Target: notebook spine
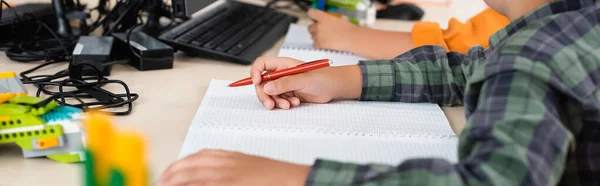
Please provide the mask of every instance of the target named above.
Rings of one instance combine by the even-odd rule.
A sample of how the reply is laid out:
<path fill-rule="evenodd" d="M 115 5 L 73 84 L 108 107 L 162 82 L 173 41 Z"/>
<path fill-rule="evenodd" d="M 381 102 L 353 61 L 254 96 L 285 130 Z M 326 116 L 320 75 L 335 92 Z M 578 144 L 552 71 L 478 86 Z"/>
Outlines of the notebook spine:
<path fill-rule="evenodd" d="M 282 49 L 292 50 L 307 51 L 315 51 L 331 53 L 335 54 L 346 55 L 355 55 L 354 53 L 343 51 L 335 50 L 325 49 L 307 48 L 300 47 L 288 46 L 282 46 Z"/>

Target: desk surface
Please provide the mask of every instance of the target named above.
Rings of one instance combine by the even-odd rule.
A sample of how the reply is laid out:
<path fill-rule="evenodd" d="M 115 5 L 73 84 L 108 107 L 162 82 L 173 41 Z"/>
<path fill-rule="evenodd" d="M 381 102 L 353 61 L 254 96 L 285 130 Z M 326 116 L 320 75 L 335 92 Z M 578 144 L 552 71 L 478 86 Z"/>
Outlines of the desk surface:
<path fill-rule="evenodd" d="M 116 117 L 115 121 L 122 127 L 131 127 L 145 134 L 148 139 L 148 151 L 151 169 L 151 175 L 155 176 L 159 174 L 172 162 L 176 160 L 189 126 L 199 106 L 211 79 L 235 80 L 247 76 L 249 72 L 250 66 L 236 64 L 203 58 L 192 58 L 178 52 L 176 58 L 174 69 L 142 72 L 125 65 L 116 65 L 113 69 L 111 79 L 118 79 L 126 82 L 131 90 L 140 94 L 140 98 L 134 104 L 134 109 L 132 114 L 128 116 Z M 82 185 L 82 167 L 78 164 L 60 164 L 45 158 L 23 159 L 20 148 L 15 145 L 0 145 L 0 186 L 58 185 L 65 186 Z M 460 131 L 465 123 L 463 107 L 443 108 L 455 132 Z M 21 72 L 41 63 L 25 64 L 11 61 L 4 55 L 0 53 L 0 71 L 12 71 Z M 383 29 L 409 31 L 413 23 L 409 22 L 378 20 L 373 27 Z M 436 7 L 424 9 L 428 13 L 424 20 L 445 22 L 450 16 L 447 10 Z M 282 43 L 282 39 L 264 54 L 275 56 Z M 66 66 L 58 66 L 39 72 L 46 74 L 53 73 Z M 299 23 L 306 25 L 311 24 L 304 15 L 300 15 L 301 19 Z M 26 85 L 31 94 L 35 93 L 34 86 Z M 472 0 L 465 0 L 468 4 Z"/>

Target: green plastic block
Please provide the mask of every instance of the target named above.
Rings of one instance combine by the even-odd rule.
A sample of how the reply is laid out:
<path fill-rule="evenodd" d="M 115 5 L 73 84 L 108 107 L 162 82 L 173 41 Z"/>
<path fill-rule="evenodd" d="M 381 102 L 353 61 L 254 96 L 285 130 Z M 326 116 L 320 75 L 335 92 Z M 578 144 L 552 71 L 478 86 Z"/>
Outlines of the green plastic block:
<path fill-rule="evenodd" d="M 62 154 L 59 154 L 47 155 L 48 158 L 54 160 L 58 162 L 65 163 L 75 163 L 82 162 L 83 160 L 79 154 L 79 153 L 72 154 L 70 153 L 66 153 Z"/>
<path fill-rule="evenodd" d="M 93 161 L 94 163 L 94 158 L 90 151 L 88 150 L 86 150 L 84 151 L 85 155 L 84 167 L 85 173 L 85 178 L 84 183 L 85 181 L 85 186 L 99 186 L 98 181 L 95 176 L 94 171 L 94 166 Z"/>
<path fill-rule="evenodd" d="M 368 5 L 371 2 L 366 2 L 362 0 L 325 0 L 325 4 L 328 6 L 332 6 L 340 8 L 349 9 L 353 10 L 357 9 L 359 5 L 364 4 Z"/>
<path fill-rule="evenodd" d="M 8 116 L 20 114 L 24 114 L 28 112 L 31 110 L 31 106 L 15 104 L 3 103 L 5 104 L 0 104 L 0 116 Z"/>
<path fill-rule="evenodd" d="M 19 104 L 34 105 L 42 101 L 44 101 L 44 99 L 36 97 L 30 96 L 19 96 L 9 100 L 9 103 L 15 104 Z M 54 101 L 50 101 L 50 102 L 42 107 L 38 108 L 32 108 L 28 111 L 32 114 L 37 115 L 41 115 L 60 105 L 58 103 Z"/>
<path fill-rule="evenodd" d="M 32 150 L 33 148 L 30 140 L 36 139 L 52 137 L 57 137 L 63 135 L 63 129 L 61 125 L 46 125 L 43 129 L 17 132 L 2 134 L 0 134 L 0 144 L 5 143 L 15 143 L 25 150 Z"/>
<path fill-rule="evenodd" d="M 120 170 L 114 169 L 112 169 L 109 177 L 110 181 L 109 186 L 125 186 L 125 179 L 123 175 Z"/>
<path fill-rule="evenodd" d="M 0 117 L 0 132 L 3 130 L 15 128 L 25 127 L 32 126 L 43 125 L 45 122 L 40 118 L 39 117 L 28 114 L 18 114 L 16 115 L 15 115 Z"/>

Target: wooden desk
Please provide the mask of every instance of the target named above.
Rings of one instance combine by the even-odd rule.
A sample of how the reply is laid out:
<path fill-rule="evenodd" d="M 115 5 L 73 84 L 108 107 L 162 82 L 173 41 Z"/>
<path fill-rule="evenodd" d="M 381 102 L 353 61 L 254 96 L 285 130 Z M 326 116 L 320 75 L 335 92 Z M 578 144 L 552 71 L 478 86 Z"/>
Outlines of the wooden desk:
<path fill-rule="evenodd" d="M 113 69 L 111 79 L 118 79 L 126 82 L 131 90 L 140 94 L 139 100 L 134 103 L 134 109 L 132 115 L 114 118 L 121 127 L 132 127 L 144 133 L 148 139 L 148 149 L 151 172 L 152 177 L 158 175 L 172 162 L 176 160 L 190 124 L 199 106 L 211 79 L 218 79 L 235 80 L 248 75 L 250 66 L 236 64 L 202 58 L 192 58 L 179 53 L 176 57 L 174 69 L 167 70 L 140 72 L 129 66 L 123 65 L 116 65 Z M 23 159 L 20 148 L 14 145 L 0 145 L 0 186 L 19 186 L 52 185 L 71 186 L 82 185 L 82 166 L 78 164 L 60 164 L 45 158 L 29 159 Z M 462 106 L 453 108 L 443 108 L 455 132 L 461 131 L 465 121 Z M 13 71 L 20 72 L 31 68 L 39 63 L 25 64 L 11 61 L 4 55 L 0 53 L 0 71 Z M 384 20 L 378 20 L 374 27 L 390 30 L 398 30 L 409 31 L 413 23 Z M 432 10 L 425 9 L 428 14 L 425 19 L 435 21 L 446 21 L 449 15 L 437 11 L 437 7 Z M 281 40 L 264 54 L 275 56 L 283 41 Z M 66 67 L 64 65 L 39 72 L 46 74 L 53 73 Z M 32 85 L 27 85 L 30 95 L 34 94 L 36 89 Z M 299 23 L 307 25 L 311 23 L 303 16 Z M 434 12 L 433 18 L 428 12 Z"/>

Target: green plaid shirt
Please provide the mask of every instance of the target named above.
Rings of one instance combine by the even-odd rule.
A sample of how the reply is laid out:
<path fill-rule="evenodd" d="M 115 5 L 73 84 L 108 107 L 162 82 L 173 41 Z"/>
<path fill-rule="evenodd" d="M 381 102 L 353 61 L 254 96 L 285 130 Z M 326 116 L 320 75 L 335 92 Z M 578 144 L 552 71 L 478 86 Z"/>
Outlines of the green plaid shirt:
<path fill-rule="evenodd" d="M 362 101 L 430 102 L 448 106 L 464 104 L 467 123 L 459 138 L 459 162 L 454 164 L 442 159 L 428 158 L 407 160 L 397 165 L 383 165 L 373 164 L 363 165 L 318 159 L 314 164 L 305 185 L 308 185 L 495 185 L 600 185 L 600 4 L 592 0 L 559 0 L 548 4 L 513 22 L 490 37 L 490 48 L 474 47 L 467 54 L 447 53 L 442 46 L 426 46 L 414 49 L 392 60 L 364 61 L 360 62 L 363 78 Z"/>

